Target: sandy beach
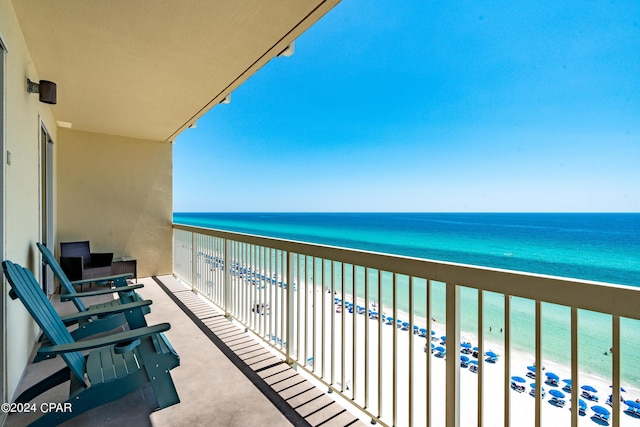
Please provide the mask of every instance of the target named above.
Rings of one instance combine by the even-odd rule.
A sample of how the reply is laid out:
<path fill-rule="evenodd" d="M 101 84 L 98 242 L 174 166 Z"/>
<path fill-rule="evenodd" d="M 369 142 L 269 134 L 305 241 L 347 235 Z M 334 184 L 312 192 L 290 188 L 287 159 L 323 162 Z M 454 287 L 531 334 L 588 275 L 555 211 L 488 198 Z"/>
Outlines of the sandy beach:
<path fill-rule="evenodd" d="M 409 394 L 413 400 L 412 424 L 417 426 L 426 425 L 426 357 L 431 359 L 431 423 L 435 426 L 445 425 L 445 359 L 424 350 L 426 344 L 441 345 L 439 337 L 445 335 L 445 325 L 438 322 L 431 323 L 437 340 L 432 340 L 382 322 L 382 347 L 378 347 L 378 321 L 370 319 L 364 314 L 350 313 L 348 309 L 335 304 L 334 298 L 342 295 L 324 292 L 316 288 L 316 301 L 319 305 L 324 297 L 324 323 L 325 327 L 324 368 L 325 380 L 330 381 L 333 371 L 333 383 L 343 394 L 382 419 L 386 424 L 392 424 L 394 416 L 394 393 L 393 389 L 394 367 L 393 341 L 396 332 L 395 376 L 397 385 L 395 395 L 395 424 L 402 427 L 409 424 Z M 541 407 L 541 426 L 570 426 L 570 394 L 561 390 L 565 384 L 562 379 L 570 378 L 570 368 L 548 360 L 543 360 L 544 373 L 553 372 L 559 377 L 558 387 L 543 384 L 545 392 Z M 534 363 L 534 354 L 511 350 L 511 375 L 526 378 L 524 393 L 510 389 L 511 422 L 520 426 L 534 426 L 535 399 L 529 394 L 533 380 L 527 377 L 528 367 Z M 504 360 L 499 356 L 496 363 L 483 362 L 483 409 L 484 425 L 493 426 L 504 425 Z M 477 393 L 478 375 L 466 368 L 460 368 L 460 384 L 461 426 L 477 426 Z M 577 381 L 579 386 L 587 384 L 597 389 L 598 402 L 583 399 L 587 405 L 586 415 L 579 417 L 579 426 L 607 425 L 595 419 L 592 406 L 599 405 L 612 412 L 613 408 L 605 403 L 611 392 L 609 379 L 581 373 Z M 322 371 L 322 310 L 316 310 L 316 332 L 312 328 L 311 308 L 312 300 L 311 294 L 307 301 L 309 308 L 307 327 L 309 333 L 316 341 L 316 352 L 312 368 L 320 376 Z M 492 351 L 501 356 L 505 347 L 499 342 L 485 338 L 484 351 Z M 640 419 L 622 412 L 620 426 L 640 426 Z M 563 408 L 550 403 L 552 388 L 565 394 Z M 624 399 L 635 400 L 640 397 L 640 391 L 625 384 Z M 299 360 L 308 360 L 312 355 L 312 338 L 307 341 L 308 349 L 300 348 Z M 460 336 L 474 346 L 478 344 L 474 334 L 462 331 Z M 413 360 L 411 368 L 409 355 L 410 341 L 413 340 Z M 415 325 L 425 327 L 425 319 L 415 318 Z M 409 317 L 407 313 L 398 312 L 398 318 L 407 321 Z M 381 406 L 378 408 L 378 384 L 381 389 Z M 391 308 L 383 307 L 380 313 L 392 314 Z M 381 360 L 381 379 L 378 378 L 378 360 Z M 331 344 L 332 316 L 335 340 Z M 365 406 L 365 387 L 368 388 L 368 404 Z M 305 318 L 304 301 L 299 315 Z M 365 354 L 368 347 L 368 367 L 365 361 Z M 356 305 L 364 306 L 364 301 L 357 300 Z M 344 329 L 344 353 L 342 347 L 342 333 Z M 342 381 L 342 366 L 344 366 L 344 387 Z M 365 338 L 365 324 L 369 329 Z M 345 295 L 347 302 L 352 297 Z M 621 404 L 622 411 L 628 408 Z M 301 338 L 303 348 L 305 341 Z M 333 366 L 331 355 L 333 349 Z M 410 381 L 413 385 L 409 391 Z"/>

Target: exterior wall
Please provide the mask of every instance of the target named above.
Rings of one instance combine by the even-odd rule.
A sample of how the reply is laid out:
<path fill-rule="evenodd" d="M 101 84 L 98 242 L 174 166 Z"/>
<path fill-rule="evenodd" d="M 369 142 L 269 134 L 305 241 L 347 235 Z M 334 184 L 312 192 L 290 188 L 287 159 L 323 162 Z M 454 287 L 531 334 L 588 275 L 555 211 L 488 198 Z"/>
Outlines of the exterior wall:
<path fill-rule="evenodd" d="M 5 228 L 4 257 L 31 269 L 39 278 L 41 269 L 35 244 L 40 238 L 40 198 L 39 194 L 40 164 L 39 132 L 41 119 L 55 142 L 56 128 L 49 105 L 38 102 L 38 96 L 26 93 L 26 77 L 36 81 L 52 77 L 38 75 L 31 61 L 29 53 L 11 4 L 8 0 L 0 0 L 0 35 L 7 47 L 5 85 L 5 152 L 2 157 L 5 172 L 3 194 L 5 198 Z M 6 359 L 6 395 L 3 399 L 11 398 L 22 375 L 37 335 L 37 327 L 20 302 L 8 298 L 8 283 L 2 278 L 4 325 L 7 340 L 2 344 Z M 7 164 L 7 152 L 11 152 L 11 165 Z"/>
<path fill-rule="evenodd" d="M 117 255 L 129 255 L 138 258 L 138 276 L 172 273 L 172 147 L 171 143 L 126 138 L 57 128 L 53 115 L 56 107 L 39 102 L 37 94 L 26 94 L 26 78 L 55 80 L 55 76 L 41 76 L 36 72 L 10 0 L 0 0 L 0 36 L 7 48 L 5 72 L 5 110 L 4 124 L 5 148 L 1 160 L 4 165 L 4 215 L 5 235 L 2 257 L 32 269 L 39 279 L 41 270 L 39 254 L 35 245 L 41 238 L 40 197 L 40 123 L 44 124 L 54 142 L 54 218 L 55 242 L 88 239 L 96 251 L 112 251 Z M 9 299 L 7 282 L 2 276 L 2 327 L 6 334 L 2 347 L 6 364 L 3 373 L 2 402 L 11 401 L 22 376 L 39 330 L 20 302 Z M 64 87 L 58 86 L 58 102 L 64 102 Z M 7 166 L 7 155 L 11 152 L 11 164 Z"/>
<path fill-rule="evenodd" d="M 57 241 L 90 240 L 92 252 L 114 252 L 115 256 L 134 256 L 137 260 L 139 277 L 162 274 L 171 274 L 172 268 L 172 143 L 152 141 L 63 129 L 59 129 L 57 143 Z"/>

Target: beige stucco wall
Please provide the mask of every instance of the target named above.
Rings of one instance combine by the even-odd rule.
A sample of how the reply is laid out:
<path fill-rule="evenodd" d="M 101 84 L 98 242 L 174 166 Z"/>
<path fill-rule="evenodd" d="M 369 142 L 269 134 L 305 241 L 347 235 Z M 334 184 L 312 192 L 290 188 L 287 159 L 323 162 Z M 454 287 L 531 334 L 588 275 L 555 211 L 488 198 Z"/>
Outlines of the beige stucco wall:
<path fill-rule="evenodd" d="M 172 267 L 172 147 L 170 143 L 137 139 L 63 129 L 59 129 L 57 142 L 57 235 L 58 241 L 90 240 L 92 252 L 114 252 L 115 256 L 132 256 L 137 258 L 139 277 L 160 274 L 171 274 Z"/>
<path fill-rule="evenodd" d="M 31 269 L 39 279 L 41 271 L 39 257 L 35 243 L 41 240 L 40 199 L 40 123 L 44 124 L 54 141 L 54 227 L 57 241 L 90 239 L 94 250 L 114 251 L 117 255 L 130 255 L 138 258 L 138 274 L 142 276 L 172 273 L 172 147 L 169 143 L 110 136 L 56 128 L 54 116 L 57 107 L 38 102 L 38 95 L 25 93 L 26 78 L 55 80 L 55 76 L 39 76 L 32 62 L 10 1 L 0 0 L 0 36 L 7 48 L 5 72 L 5 115 L 3 119 L 6 150 L 1 153 L 4 166 L 4 209 L 5 241 L 3 247 L 3 257 Z M 23 373 L 39 331 L 21 303 L 8 298 L 9 286 L 2 277 L 2 327 L 6 336 L 2 349 L 5 357 L 3 401 L 12 399 Z M 64 102 L 64 87 L 58 86 L 58 102 Z M 11 153 L 11 164 L 7 166 L 7 153 Z"/>
<path fill-rule="evenodd" d="M 5 173 L 4 177 L 5 227 L 4 258 L 25 266 L 36 272 L 36 278 L 40 276 L 39 260 L 35 244 L 40 238 L 39 160 L 40 162 L 39 133 L 41 120 L 55 141 L 56 127 L 49 105 L 38 102 L 38 96 L 26 93 L 26 77 L 36 81 L 49 77 L 39 75 L 34 67 L 10 2 L 6 0 L 0 0 L 0 35 L 7 48 L 5 73 L 5 113 L 4 122 L 6 150 L 2 157 Z M 4 297 L 3 318 L 6 337 L 4 350 L 6 357 L 6 395 L 3 400 L 12 397 L 25 367 L 37 334 L 37 327 L 20 302 L 8 299 L 8 285 L 3 277 L 2 281 Z M 7 166 L 7 153 L 11 154 L 11 164 Z"/>

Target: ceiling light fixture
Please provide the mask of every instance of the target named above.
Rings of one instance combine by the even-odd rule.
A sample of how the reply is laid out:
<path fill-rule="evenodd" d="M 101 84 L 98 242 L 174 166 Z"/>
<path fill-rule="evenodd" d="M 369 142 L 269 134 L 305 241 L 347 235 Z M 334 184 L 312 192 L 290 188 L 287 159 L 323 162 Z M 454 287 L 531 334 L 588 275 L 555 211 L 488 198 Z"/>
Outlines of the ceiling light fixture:
<path fill-rule="evenodd" d="M 294 47 L 294 42 L 291 42 L 288 46 L 277 55 L 277 57 L 283 57 L 281 56 L 289 57 L 293 55 L 295 50 Z"/>

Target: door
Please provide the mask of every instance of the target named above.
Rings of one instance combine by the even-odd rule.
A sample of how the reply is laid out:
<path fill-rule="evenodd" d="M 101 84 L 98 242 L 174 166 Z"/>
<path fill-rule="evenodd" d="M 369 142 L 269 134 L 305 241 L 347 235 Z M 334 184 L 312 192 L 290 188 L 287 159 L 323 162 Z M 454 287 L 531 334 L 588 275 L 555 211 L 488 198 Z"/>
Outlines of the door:
<path fill-rule="evenodd" d="M 42 243 L 54 252 L 53 229 L 53 142 L 44 125 L 41 122 L 40 137 L 40 175 L 41 217 L 41 225 L 40 242 Z M 42 267 L 41 282 L 44 291 L 48 296 L 54 292 L 53 275 L 52 270 L 41 263 Z"/>

